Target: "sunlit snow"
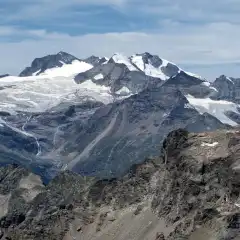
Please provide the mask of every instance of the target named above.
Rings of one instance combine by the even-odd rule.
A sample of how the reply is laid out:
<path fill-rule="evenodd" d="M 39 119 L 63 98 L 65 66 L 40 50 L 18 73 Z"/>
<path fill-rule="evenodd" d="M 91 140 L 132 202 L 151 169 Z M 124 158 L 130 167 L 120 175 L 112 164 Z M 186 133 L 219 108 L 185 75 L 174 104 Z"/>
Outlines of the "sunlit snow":
<path fill-rule="evenodd" d="M 116 94 L 120 94 L 118 95 L 125 94 L 131 94 L 131 92 L 127 87 L 123 86 L 122 88 L 117 91 L 116 90 Z"/>
<path fill-rule="evenodd" d="M 70 64 L 63 64 L 63 66 L 59 67 L 52 68 L 48 69 L 43 73 L 39 74 L 42 76 L 52 77 L 56 77 L 60 76 L 63 77 L 67 77 L 75 75 L 81 72 L 84 72 L 92 68 L 93 67 L 92 65 L 82 61 L 76 60 L 75 60 Z"/>
<path fill-rule="evenodd" d="M 66 64 L 60 68 L 49 69 L 45 73 L 38 76 L 22 77 L 11 76 L 0 79 L 0 87 L 4 88 L 0 92 L 0 111 L 6 111 L 13 114 L 17 111 L 39 112 L 44 111 L 65 101 L 78 102 L 85 96 L 92 98 L 104 103 L 108 103 L 112 101 L 112 97 L 109 92 L 110 90 L 108 87 L 96 85 L 90 80 L 86 81 L 81 84 L 76 84 L 72 75 L 85 71 L 91 67 L 91 65 L 77 61 L 72 64 Z"/>
<path fill-rule="evenodd" d="M 228 77 L 226 77 L 227 80 L 234 84 L 234 82 Z"/>
<path fill-rule="evenodd" d="M 201 146 L 214 147 L 218 145 L 220 143 L 216 142 L 210 143 L 202 142 Z"/>
<path fill-rule="evenodd" d="M 113 55 L 112 58 L 115 63 L 124 64 L 127 66 L 130 71 L 138 71 L 138 69 L 132 65 L 128 57 L 125 56 L 119 53 L 117 53 Z"/>
<path fill-rule="evenodd" d="M 238 112 L 237 107 L 238 109 L 238 105 L 234 103 L 222 100 L 217 101 L 209 98 L 196 98 L 190 95 L 188 95 L 186 96 L 190 104 L 192 105 L 202 114 L 205 112 L 210 114 L 214 116 L 219 119 L 222 123 L 228 124 L 236 127 L 237 123 L 228 118 L 225 114 L 225 112 L 229 111 Z"/>
<path fill-rule="evenodd" d="M 101 74 L 98 74 L 95 76 L 94 77 L 95 80 L 100 80 L 104 78 L 103 74 L 99 73 Z"/>
<path fill-rule="evenodd" d="M 135 55 L 131 57 L 130 58 L 132 63 L 134 64 L 142 71 L 147 75 L 153 77 L 160 78 L 162 80 L 166 80 L 170 78 L 164 74 L 161 69 L 161 67 L 168 63 L 165 63 L 158 68 L 157 68 L 150 64 L 144 64 L 142 57 L 143 56 Z"/>

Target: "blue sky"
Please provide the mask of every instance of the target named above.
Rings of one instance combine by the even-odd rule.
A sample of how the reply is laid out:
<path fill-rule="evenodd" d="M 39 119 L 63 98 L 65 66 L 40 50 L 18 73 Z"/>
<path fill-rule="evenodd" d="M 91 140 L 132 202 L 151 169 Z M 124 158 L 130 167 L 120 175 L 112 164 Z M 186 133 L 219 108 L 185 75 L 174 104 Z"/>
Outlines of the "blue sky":
<path fill-rule="evenodd" d="M 110 56 L 115 52 L 121 52 L 127 55 L 147 51 L 174 62 L 184 68 L 197 73 L 211 80 L 223 73 L 230 76 L 240 77 L 240 45 L 239 41 L 240 33 L 240 0 L 203 0 L 199 1 L 185 0 L 83 0 L 0 0 L 0 48 L 1 56 L 0 73 L 8 73 L 17 74 L 35 58 L 61 51 L 67 51 L 80 58 L 90 55 Z"/>

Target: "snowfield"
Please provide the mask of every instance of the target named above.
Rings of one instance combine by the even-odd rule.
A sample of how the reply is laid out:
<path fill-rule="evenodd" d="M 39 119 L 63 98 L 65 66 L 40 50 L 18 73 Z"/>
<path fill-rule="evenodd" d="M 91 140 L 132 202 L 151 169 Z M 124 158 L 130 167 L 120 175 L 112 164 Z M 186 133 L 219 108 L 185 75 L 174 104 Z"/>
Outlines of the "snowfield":
<path fill-rule="evenodd" d="M 132 63 L 134 63 L 141 71 L 145 72 L 146 75 L 153 77 L 159 78 L 163 80 L 166 80 L 170 78 L 162 72 L 161 67 L 163 67 L 167 66 L 168 62 L 169 61 L 163 60 L 163 64 L 158 68 L 156 68 L 150 64 L 144 64 L 144 63 L 141 56 L 140 56 L 134 55 L 136 56 L 132 56 L 131 59 Z"/>
<path fill-rule="evenodd" d="M 62 61 L 63 65 L 62 67 L 59 67 L 48 69 L 43 73 L 40 74 L 40 76 L 46 76 L 49 78 L 60 77 L 58 76 L 64 77 L 68 77 L 73 76 L 81 72 L 84 72 L 92 68 L 93 67 L 92 65 L 82 61 L 76 60 L 75 60 L 70 64 L 64 64 Z"/>
<path fill-rule="evenodd" d="M 204 114 L 202 113 L 206 112 L 214 116 L 219 119 L 222 123 L 228 124 L 234 126 L 238 125 L 237 123 L 228 118 L 225 114 L 225 112 L 230 111 L 232 111 L 238 113 L 238 105 L 234 103 L 222 100 L 217 100 L 219 101 L 213 100 L 212 100 L 209 98 L 196 98 L 190 95 L 187 95 L 186 97 L 190 104 L 195 107 L 196 110 L 200 112 L 198 113 Z"/>
<path fill-rule="evenodd" d="M 42 112 L 55 106 L 64 101 L 70 101 L 73 103 L 78 103 L 82 101 L 85 96 L 107 104 L 107 103 L 112 102 L 112 96 L 108 87 L 98 85 L 89 80 L 81 84 L 76 84 L 72 76 L 66 78 L 67 74 L 72 75 L 72 72 L 64 72 L 62 68 L 58 68 L 59 72 L 54 69 L 51 70 L 49 75 L 43 74 L 38 76 L 20 77 L 13 76 L 2 78 L 0 82 L 0 111 L 6 111 L 13 114 L 17 111 Z M 63 72 L 65 76 L 56 76 Z"/>
<path fill-rule="evenodd" d="M 33 76 L 25 77 L 9 76 L 0 79 L 0 111 L 5 111 L 13 114 L 18 111 L 39 112 L 43 112 L 63 102 L 70 102 L 74 104 L 80 103 L 88 99 L 92 99 L 107 104 L 113 102 L 114 98 L 111 92 L 111 88 L 103 85 L 99 85 L 93 82 L 104 79 L 103 73 L 96 74 L 91 81 L 91 79 L 86 79 L 82 84 L 75 84 L 74 77 L 78 74 L 93 68 L 93 65 L 87 63 L 79 60 L 75 60 L 70 64 L 66 64 L 62 62 L 64 66 L 48 69 L 39 75 L 37 75 L 39 71 L 34 73 Z M 201 99 L 188 95 L 187 98 L 189 102 L 185 107 L 188 108 L 193 107 L 199 111 L 202 114 L 206 112 L 218 118 L 221 122 L 235 126 L 237 124 L 226 116 L 226 111 L 232 111 L 238 113 L 238 105 L 227 101 L 215 101 L 208 98 Z M 174 65 L 176 65 L 162 58 L 162 65 L 158 67 L 154 67 L 151 63 L 145 64 L 141 55 L 136 54 L 129 57 L 117 53 L 112 56 L 111 60 L 120 64 L 125 64 L 130 71 L 142 71 L 147 75 L 165 80 L 169 79 L 169 76 L 165 75 L 162 70 L 162 67 L 166 67 L 169 63 Z M 120 99 L 126 98 L 134 94 L 125 86 L 115 92 L 115 96 Z M 211 86 L 211 84 L 205 80 L 202 84 L 216 91 L 218 91 Z M 197 77 L 203 79 L 199 76 L 188 72 L 184 72 L 191 76 Z M 184 70 L 178 68 L 179 72 Z"/>

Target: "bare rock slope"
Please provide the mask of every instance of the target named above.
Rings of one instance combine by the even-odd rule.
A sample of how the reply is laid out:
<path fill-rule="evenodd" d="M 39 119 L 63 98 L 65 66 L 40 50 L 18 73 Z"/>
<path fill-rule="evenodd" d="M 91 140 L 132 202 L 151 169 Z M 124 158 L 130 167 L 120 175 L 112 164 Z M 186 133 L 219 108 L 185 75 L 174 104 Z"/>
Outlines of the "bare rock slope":
<path fill-rule="evenodd" d="M 1 239 L 21 240 L 40 239 L 56 239 L 70 240 L 74 239 L 89 240 L 152 240 L 162 239 L 171 240 L 185 239 L 196 240 L 238 240 L 240 235 L 240 160 L 239 156 L 240 142 L 240 132 L 236 129 L 194 134 L 180 129 L 170 133 L 163 143 L 162 154 L 158 159 L 148 159 L 143 163 L 132 166 L 127 175 L 119 179 L 107 179 L 109 180 L 82 177 L 69 171 L 63 172 L 56 177 L 45 187 L 39 177 L 17 166 L 10 165 L 0 169 L 0 215 Z"/>

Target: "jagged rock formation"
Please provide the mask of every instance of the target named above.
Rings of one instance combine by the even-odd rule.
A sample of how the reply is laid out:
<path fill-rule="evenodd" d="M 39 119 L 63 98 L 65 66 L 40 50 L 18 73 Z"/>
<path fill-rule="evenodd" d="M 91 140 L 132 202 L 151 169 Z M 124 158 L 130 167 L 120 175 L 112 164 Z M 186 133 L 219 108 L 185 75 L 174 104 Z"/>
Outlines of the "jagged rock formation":
<path fill-rule="evenodd" d="M 239 105 L 240 101 L 240 93 L 239 95 L 240 89 L 240 79 L 238 78 L 231 78 L 224 75 L 222 75 L 214 81 L 212 85 L 213 87 L 217 89 L 216 95 L 212 96 L 213 99 L 222 100 L 226 100 L 238 103 Z"/>
<path fill-rule="evenodd" d="M 164 86 L 171 86 L 180 90 L 184 95 L 188 95 L 189 94 L 197 98 L 202 98 L 207 97 L 213 94 L 215 94 L 215 90 L 214 89 L 209 87 L 211 85 L 204 80 L 193 76 L 191 76 L 186 73 L 182 71 L 180 71 L 180 72 L 173 76 L 168 80 L 164 83 Z"/>
<path fill-rule="evenodd" d="M 93 55 L 89 57 L 83 60 L 83 61 L 93 65 L 93 66 L 97 66 L 98 65 L 106 62 L 108 60 L 104 57 L 98 57 Z"/>
<path fill-rule="evenodd" d="M 80 60 L 70 54 L 60 51 L 62 52 L 56 53 L 58 54 L 48 55 L 44 57 L 40 58 L 35 58 L 30 67 L 26 67 L 19 75 L 21 77 L 31 76 L 34 75 L 38 75 L 42 73 L 46 70 L 51 68 L 60 67 L 64 65 L 65 64 L 69 64 L 73 62 L 75 60 Z"/>
<path fill-rule="evenodd" d="M 147 159 L 141 164 L 134 164 L 123 178 L 115 179 L 101 179 L 85 178 L 68 171 L 61 173 L 46 186 L 41 183 L 40 178 L 17 166 L 8 166 L 0 169 L 1 218 L 0 223 L 2 239 L 20 240 L 37 239 L 58 239 L 68 240 L 72 239 L 95 240 L 154 240 L 158 239 L 173 240 L 187 239 L 194 240 L 238 240 L 240 235 L 240 188 L 239 153 L 240 133 L 237 129 L 195 134 L 180 129 L 170 133 L 163 143 L 162 154 L 158 159 Z"/>

